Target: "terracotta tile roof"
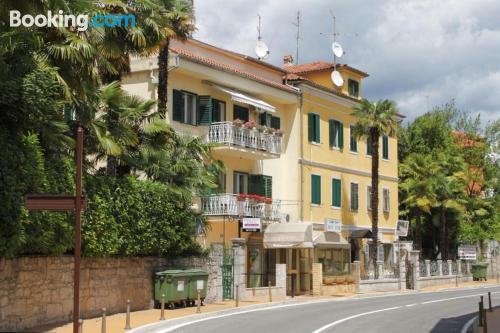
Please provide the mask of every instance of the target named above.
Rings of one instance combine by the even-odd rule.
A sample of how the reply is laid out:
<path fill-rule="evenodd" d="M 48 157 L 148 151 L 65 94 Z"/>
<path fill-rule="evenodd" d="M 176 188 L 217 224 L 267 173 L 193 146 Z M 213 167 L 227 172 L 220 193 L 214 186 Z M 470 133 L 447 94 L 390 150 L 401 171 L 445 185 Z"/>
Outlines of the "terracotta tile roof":
<path fill-rule="evenodd" d="M 321 61 L 315 61 L 315 62 L 297 65 L 286 65 L 282 67 L 285 70 L 290 73 L 298 74 L 302 74 L 329 69 L 334 69 L 334 64 L 329 62 Z M 370 76 L 367 73 L 352 67 L 346 64 L 337 64 L 337 68 L 344 68 L 350 70 L 359 74 L 364 77 Z"/>
<path fill-rule="evenodd" d="M 176 45 L 170 45 L 169 49 L 174 52 L 181 56 L 196 62 L 202 63 L 218 69 L 240 75 L 279 89 L 295 93 L 297 92 L 294 89 L 282 83 L 278 83 L 240 68 L 215 60 L 217 59 L 202 56 L 194 53 L 185 49 L 180 46 Z"/>

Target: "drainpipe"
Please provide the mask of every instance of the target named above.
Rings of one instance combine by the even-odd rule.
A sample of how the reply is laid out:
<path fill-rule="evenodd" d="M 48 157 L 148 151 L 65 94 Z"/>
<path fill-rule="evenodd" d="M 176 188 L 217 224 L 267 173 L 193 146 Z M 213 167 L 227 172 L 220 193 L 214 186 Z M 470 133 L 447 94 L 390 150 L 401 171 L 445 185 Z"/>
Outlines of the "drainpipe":
<path fill-rule="evenodd" d="M 300 113 L 300 122 L 299 120 L 300 128 L 300 203 L 301 207 L 300 212 L 300 220 L 304 222 L 304 184 L 303 186 L 304 180 L 304 140 L 303 135 L 304 131 L 303 126 L 303 118 L 304 114 L 303 105 L 303 93 L 304 92 L 300 91 L 299 101 Z"/>

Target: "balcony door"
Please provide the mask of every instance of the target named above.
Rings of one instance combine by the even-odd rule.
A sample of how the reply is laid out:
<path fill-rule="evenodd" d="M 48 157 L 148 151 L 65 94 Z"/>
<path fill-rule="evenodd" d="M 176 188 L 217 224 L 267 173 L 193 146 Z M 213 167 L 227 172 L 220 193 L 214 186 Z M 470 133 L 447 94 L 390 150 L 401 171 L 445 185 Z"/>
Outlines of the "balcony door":
<path fill-rule="evenodd" d="M 248 176 L 250 176 L 246 173 L 234 171 L 233 184 L 233 193 L 238 194 L 248 194 Z"/>

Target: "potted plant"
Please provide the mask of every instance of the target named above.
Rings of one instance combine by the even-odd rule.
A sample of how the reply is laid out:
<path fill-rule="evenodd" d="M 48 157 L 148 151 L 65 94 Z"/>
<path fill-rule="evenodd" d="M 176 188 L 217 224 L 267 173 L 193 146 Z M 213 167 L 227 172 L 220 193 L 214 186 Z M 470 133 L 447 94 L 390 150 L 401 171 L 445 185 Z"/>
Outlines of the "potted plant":
<path fill-rule="evenodd" d="M 239 119 L 234 119 L 232 123 L 233 126 L 239 128 L 241 128 L 243 125 L 244 123 L 245 122 Z"/>
<path fill-rule="evenodd" d="M 244 124 L 244 127 L 247 129 L 251 130 L 255 129 L 256 125 L 257 125 L 255 121 L 254 120 L 250 120 Z"/>
<path fill-rule="evenodd" d="M 274 135 L 281 137 L 282 137 L 284 132 L 283 131 L 282 129 L 277 129 L 276 131 L 275 129 Z"/>

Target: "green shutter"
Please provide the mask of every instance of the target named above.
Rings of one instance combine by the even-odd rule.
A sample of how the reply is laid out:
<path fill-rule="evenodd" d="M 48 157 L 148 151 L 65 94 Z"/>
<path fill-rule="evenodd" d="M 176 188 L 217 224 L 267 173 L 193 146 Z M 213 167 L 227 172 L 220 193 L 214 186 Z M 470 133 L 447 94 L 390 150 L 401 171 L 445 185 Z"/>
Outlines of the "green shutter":
<path fill-rule="evenodd" d="M 368 155 L 372 155 L 372 143 L 371 136 L 367 136 L 366 146 L 367 144 L 366 150 L 366 154 Z"/>
<path fill-rule="evenodd" d="M 177 90 L 173 90 L 173 120 L 176 121 L 183 122 L 184 108 L 184 95 L 181 91 Z"/>
<path fill-rule="evenodd" d="M 271 119 L 271 127 L 275 129 L 280 129 L 280 118 L 278 117 L 272 116 Z"/>
<path fill-rule="evenodd" d="M 341 205 L 341 180 L 339 179 L 333 179 L 332 182 L 332 206 L 336 207 L 340 207 Z"/>
<path fill-rule="evenodd" d="M 320 143 L 320 117 L 319 115 L 315 115 L 315 123 L 314 121 L 315 127 L 315 142 Z"/>
<path fill-rule="evenodd" d="M 267 114 L 265 113 L 261 113 L 259 116 L 259 122 L 261 126 L 266 126 L 266 124 Z"/>
<path fill-rule="evenodd" d="M 201 125 L 209 125 L 212 123 L 213 101 L 211 97 L 209 96 L 199 96 L 198 100 L 199 102 L 198 115 L 197 119 L 197 123 Z"/>
<path fill-rule="evenodd" d="M 264 196 L 267 198 L 272 198 L 272 176 L 263 176 L 264 186 Z"/>
<path fill-rule="evenodd" d="M 388 143 L 388 136 L 384 135 L 382 140 L 383 154 L 382 152 L 383 158 L 383 159 L 387 159 L 389 158 L 388 154 L 389 156 L 388 148 L 389 150 Z"/>
<path fill-rule="evenodd" d="M 311 203 L 316 204 L 321 204 L 321 176 L 317 175 L 311 175 Z"/>
<path fill-rule="evenodd" d="M 351 210 L 358 210 L 358 184 L 353 183 L 352 182 L 350 186 L 351 188 L 351 195 L 350 193 L 351 199 Z"/>
<path fill-rule="evenodd" d="M 353 134 L 353 130 L 354 126 L 350 126 L 350 150 L 354 152 L 357 152 L 357 140 L 354 136 Z"/>
<path fill-rule="evenodd" d="M 262 183 L 263 183 L 262 179 L 262 175 L 249 175 L 248 180 L 248 193 L 250 194 L 263 195 L 263 188 Z"/>
<path fill-rule="evenodd" d="M 314 126 L 314 114 L 310 113 L 308 115 L 308 139 L 310 142 L 314 141 L 314 132 L 313 134 Z"/>
<path fill-rule="evenodd" d="M 337 130 L 336 127 L 336 121 L 331 119 L 329 121 L 329 143 L 330 147 L 332 147 L 336 146 L 335 143 L 335 135 Z"/>
<path fill-rule="evenodd" d="M 343 136 L 344 138 L 343 131 L 343 123 L 339 122 L 337 122 L 337 124 L 339 131 L 339 148 L 342 149 L 343 147 Z"/>

